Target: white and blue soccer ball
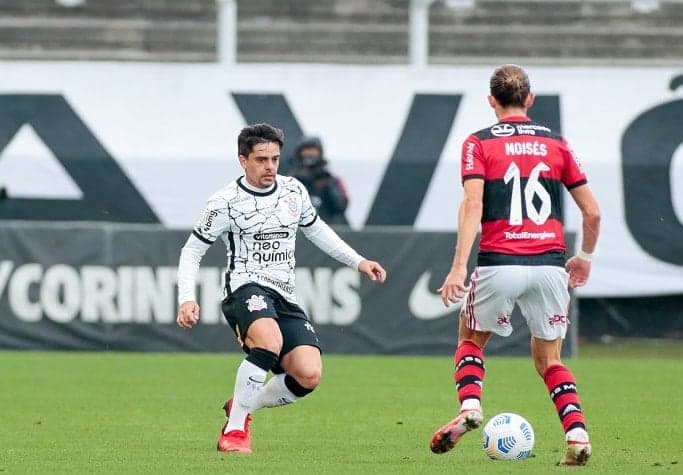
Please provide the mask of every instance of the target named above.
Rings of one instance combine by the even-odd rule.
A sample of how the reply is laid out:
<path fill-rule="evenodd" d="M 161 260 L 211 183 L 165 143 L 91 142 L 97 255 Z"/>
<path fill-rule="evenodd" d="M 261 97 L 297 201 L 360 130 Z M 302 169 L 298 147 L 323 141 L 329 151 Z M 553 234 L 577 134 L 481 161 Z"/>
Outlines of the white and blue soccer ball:
<path fill-rule="evenodd" d="M 521 460 L 530 456 L 534 445 L 535 438 L 533 429 L 530 423 L 525 419 L 519 415 L 512 413 L 502 413 L 495 416 L 488 421 L 483 430 L 483 449 L 490 458 L 498 460 Z"/>

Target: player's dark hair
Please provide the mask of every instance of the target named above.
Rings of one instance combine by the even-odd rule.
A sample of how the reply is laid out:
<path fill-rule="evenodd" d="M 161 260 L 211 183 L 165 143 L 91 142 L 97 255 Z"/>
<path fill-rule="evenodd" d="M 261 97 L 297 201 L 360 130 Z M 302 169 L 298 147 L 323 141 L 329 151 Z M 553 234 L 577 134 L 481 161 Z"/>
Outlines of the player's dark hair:
<path fill-rule="evenodd" d="M 258 123 L 243 128 L 238 136 L 238 155 L 248 156 L 252 151 L 254 145 L 269 142 L 273 142 L 278 143 L 281 148 L 284 143 L 284 134 L 282 130 L 265 123 Z"/>
<path fill-rule="evenodd" d="M 527 98 L 530 93 L 530 84 L 529 79 L 525 71 L 520 67 L 515 65 L 507 64 L 499 67 L 495 70 L 490 80 L 490 93 L 502 107 L 525 107 L 525 103 Z"/>

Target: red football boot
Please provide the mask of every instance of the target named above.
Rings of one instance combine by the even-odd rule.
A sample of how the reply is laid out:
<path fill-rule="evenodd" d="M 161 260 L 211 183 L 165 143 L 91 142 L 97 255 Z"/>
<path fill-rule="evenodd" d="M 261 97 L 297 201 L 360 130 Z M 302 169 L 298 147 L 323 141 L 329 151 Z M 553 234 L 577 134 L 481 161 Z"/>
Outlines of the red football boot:
<path fill-rule="evenodd" d="M 482 413 L 478 410 L 464 410 L 454 419 L 436 431 L 430 442 L 430 448 L 432 452 L 439 454 L 444 453 L 452 449 L 463 435 L 468 432 L 479 427 L 483 420 Z"/>
<path fill-rule="evenodd" d="M 251 437 L 250 428 L 251 416 L 248 414 L 245 424 L 245 431 L 233 430 L 226 433 L 225 432 L 228 422 L 226 421 L 221 430 L 217 443 L 217 450 L 223 452 L 252 453 L 251 446 Z M 230 418 L 229 417 L 232 406 L 232 398 L 223 405 L 226 414 L 226 418 Z"/>

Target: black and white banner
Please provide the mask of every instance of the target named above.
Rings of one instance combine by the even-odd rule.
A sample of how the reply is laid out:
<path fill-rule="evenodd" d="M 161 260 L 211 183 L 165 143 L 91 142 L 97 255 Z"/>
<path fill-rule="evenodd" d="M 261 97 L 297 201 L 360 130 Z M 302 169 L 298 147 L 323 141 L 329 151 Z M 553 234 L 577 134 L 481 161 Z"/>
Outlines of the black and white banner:
<path fill-rule="evenodd" d="M 228 68 L 220 65 L 23 62 L 0 62 L 0 187 L 6 188 L 10 198 L 0 202 L 0 219 L 94 221 L 162 224 L 166 229 L 188 229 L 195 222 L 208 196 L 241 173 L 236 157 L 236 134 L 247 123 L 266 121 L 284 128 L 286 135 L 285 158 L 303 134 L 320 134 L 333 171 L 343 178 L 350 193 L 349 222 L 356 231 L 375 225 L 403 225 L 419 231 L 455 231 L 457 208 L 462 194 L 459 178 L 461 144 L 467 135 L 496 121 L 486 101 L 488 80 L 495 65 L 472 67 L 436 66 L 420 69 L 398 66 L 302 65 L 240 65 Z M 623 297 L 683 294 L 683 70 L 674 68 L 529 67 L 532 87 L 538 96 L 530 116 L 564 133 L 583 163 L 603 211 L 602 233 L 590 282 L 578 292 L 582 297 Z M 565 207 L 567 228 L 580 233 L 580 215 L 573 204 Z"/>
<path fill-rule="evenodd" d="M 219 306 L 226 249 L 220 243 L 212 246 L 202 262 L 198 282 L 198 296 L 201 309 L 200 325 L 188 332 L 175 326 L 177 261 L 188 232 L 134 227 L 85 225 L 75 226 L 17 224 L 0 228 L 0 348 L 60 349 L 239 351 L 232 331 L 224 322 Z M 386 266 L 389 276 L 386 285 L 378 285 L 331 259 L 301 236 L 297 244 L 297 298 L 316 326 L 325 352 L 342 353 L 420 354 L 448 355 L 456 345 L 458 306 L 445 309 L 435 289 L 440 285 L 450 266 L 455 238 L 453 233 L 400 231 L 387 229 L 370 232 L 342 232 L 342 236 L 355 248 Z M 493 338 L 488 347 L 488 354 L 528 355 L 529 333 L 520 314 L 511 316 L 515 331 L 510 338 Z M 566 351 L 571 352 L 575 341 L 576 327 L 572 325 Z"/>

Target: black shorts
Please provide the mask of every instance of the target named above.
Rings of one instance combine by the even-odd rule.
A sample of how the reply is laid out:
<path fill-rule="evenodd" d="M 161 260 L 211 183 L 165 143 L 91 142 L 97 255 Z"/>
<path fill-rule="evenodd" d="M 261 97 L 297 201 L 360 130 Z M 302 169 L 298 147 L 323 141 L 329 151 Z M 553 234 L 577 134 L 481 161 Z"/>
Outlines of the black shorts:
<path fill-rule="evenodd" d="M 280 358 L 297 346 L 308 345 L 320 348 L 320 344 L 315 329 L 303 310 L 297 305 L 289 302 L 276 291 L 260 285 L 251 283 L 241 286 L 224 299 L 221 306 L 224 316 L 236 335 L 239 343 L 247 354 L 250 350 L 244 342 L 243 338 L 252 323 L 259 318 L 274 318 L 277 322 L 283 338 L 283 346 L 280 354 Z"/>

